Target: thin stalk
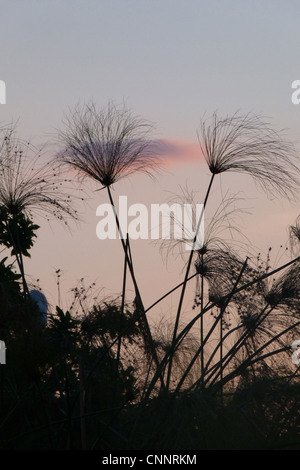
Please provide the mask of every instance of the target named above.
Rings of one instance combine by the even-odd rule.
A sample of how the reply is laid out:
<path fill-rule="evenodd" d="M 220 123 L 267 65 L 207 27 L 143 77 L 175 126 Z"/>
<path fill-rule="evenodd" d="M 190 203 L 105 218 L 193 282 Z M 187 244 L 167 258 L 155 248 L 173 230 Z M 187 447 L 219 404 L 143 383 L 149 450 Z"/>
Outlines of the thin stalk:
<path fill-rule="evenodd" d="M 197 239 L 199 230 L 207 203 L 215 175 L 212 174 L 206 194 L 199 219 L 196 229 L 192 247 L 188 261 L 180 297 L 179 302 L 174 328 L 171 349 L 174 347 L 176 337 L 183 303 L 187 282 L 189 275 L 190 270 L 193 256 L 195 250 L 195 246 Z M 170 383 L 172 366 L 173 356 L 173 351 L 170 358 L 168 371 L 166 388 L 169 389 L 169 385 Z"/>
<path fill-rule="evenodd" d="M 244 343 L 240 344 L 243 340 L 248 338 L 249 332 L 244 332 L 236 343 L 231 348 L 223 358 L 223 361 L 226 361 L 227 358 L 229 358 L 227 362 L 223 362 L 223 371 L 230 361 L 243 344 Z M 217 369 L 219 368 L 220 362 L 218 362 L 209 369 L 208 368 L 212 361 L 219 348 L 219 343 L 213 351 L 210 356 L 208 360 L 204 371 L 204 375 L 207 373 L 211 373 L 205 381 L 204 385 L 207 384 L 216 372 Z M 223 338 L 224 342 L 230 335 L 244 327 L 240 323 L 239 325 L 230 330 Z M 262 311 L 261 314 L 265 311 L 268 305 L 266 305 Z"/>
<path fill-rule="evenodd" d="M 248 262 L 248 256 L 244 263 L 236 281 L 229 295 L 227 296 L 219 314 L 214 323 L 205 337 L 202 343 L 199 348 L 194 355 L 177 386 L 175 393 L 178 393 L 187 376 L 189 373 L 197 358 L 203 349 L 206 343 L 216 327 L 218 323 L 222 317 L 223 313 L 231 299 L 234 294 L 235 294 L 238 283 L 239 283 Z"/>
<path fill-rule="evenodd" d="M 175 350 L 179 347 L 186 337 L 190 330 L 190 328 L 184 328 L 181 332 L 177 337 L 176 339 Z M 168 351 L 167 351 L 160 364 L 160 370 L 162 371 L 168 362 L 169 358 L 171 354 L 171 350 L 170 350 Z M 151 392 L 158 378 L 158 377 L 157 373 L 153 378 L 151 383 L 147 392 L 147 398 L 149 398 Z M 201 351 L 203 346 L 200 345 L 198 352 L 198 353 L 195 354 L 195 359 L 197 358 Z M 209 310 L 206 305 L 204 309 L 204 313 Z M 203 345 L 206 343 L 206 338 L 204 338 Z M 199 318 L 199 316 L 197 316 L 198 318 L 192 323 L 195 323 Z M 194 364 L 191 364 L 191 368 L 192 366 Z"/>
<path fill-rule="evenodd" d="M 127 258 L 125 254 L 124 260 L 123 279 L 122 295 L 121 306 L 121 319 L 123 318 L 125 301 L 126 280 L 127 268 Z M 117 355 L 116 362 L 117 360 L 116 370 L 117 375 L 119 373 L 118 372 L 120 357 L 121 345 L 122 337 L 120 336 L 118 340 Z M 126 239 L 126 244 L 125 248 L 127 254 L 128 246 L 128 233 Z"/>
<path fill-rule="evenodd" d="M 286 268 L 298 261 L 300 261 L 300 255 L 292 260 L 281 266 L 277 268 L 270 272 L 264 274 L 258 278 L 251 281 L 250 281 L 239 288 L 237 289 L 235 293 L 238 293 L 257 283 Z"/>
<path fill-rule="evenodd" d="M 300 255 L 292 260 L 270 272 L 266 273 L 258 278 L 248 282 L 235 290 L 235 294 L 236 294 L 263 280 L 284 269 L 298 261 L 300 261 Z M 216 302 L 211 302 L 208 306 L 204 307 L 204 310 L 195 316 L 184 328 L 179 335 L 178 338 L 182 337 L 182 335 L 188 333 L 194 325 L 199 319 L 201 315 L 212 309 L 212 308 L 216 306 Z M 230 293 L 223 297 L 223 302 L 232 294 Z M 212 328 L 215 328 L 216 324 L 219 319 L 218 316 Z"/>
<path fill-rule="evenodd" d="M 271 352 L 267 353 L 262 356 L 256 357 L 267 347 L 275 341 L 276 341 L 283 335 L 287 333 L 292 329 L 299 325 L 300 325 L 300 321 L 299 321 L 292 325 L 291 325 L 273 337 L 254 352 L 233 371 L 223 378 L 222 385 L 220 382 L 216 385 L 220 386 L 223 385 L 233 378 L 239 375 L 240 371 L 242 372 L 245 368 L 273 355 L 279 352 L 290 350 L 290 346 L 284 346 L 284 347 Z"/>
<path fill-rule="evenodd" d="M 299 256 L 285 264 L 259 277 L 243 285 L 235 290 L 235 294 L 274 274 L 300 260 L 300 256 Z M 182 330 L 177 337 L 175 347 L 188 333 L 201 316 L 213 308 L 216 304 L 212 302 L 204 307 L 203 312 L 201 312 L 192 319 Z M 149 398 L 151 391 L 167 363 L 170 352 L 169 350 L 162 360 L 150 384 L 146 395 L 145 400 Z M 112 347 L 116 344 L 120 336 L 124 334 L 130 326 L 129 324 L 115 340 L 111 342 L 107 349 L 98 359 L 94 364 L 88 375 L 87 379 Z M 183 285 L 183 281 L 161 297 L 145 310 L 145 313 L 155 306 L 165 298 Z M 218 317 L 209 333 L 204 339 L 204 343 L 206 342 L 207 336 L 211 334 L 213 329 L 215 328 L 219 320 Z M 195 273 L 189 277 L 189 281 L 199 273 Z M 224 296 L 224 300 L 230 295 L 231 294 Z M 197 381 L 195 385 L 199 382 Z"/>
<path fill-rule="evenodd" d="M 144 397 L 146 392 L 148 380 L 149 378 L 152 365 L 152 361 L 150 361 L 147 372 L 144 386 L 143 388 L 142 399 L 142 401 Z"/>
<path fill-rule="evenodd" d="M 218 351 L 219 349 L 219 344 L 217 344 L 210 356 L 205 366 L 205 368 L 203 372 L 203 376 L 205 376 L 206 373 L 216 372 L 215 371 L 219 366 L 219 362 L 215 364 L 209 369 L 209 367 L 214 357 Z M 227 338 L 228 337 L 240 329 L 243 328 L 243 325 L 239 325 L 231 329 L 228 333 L 227 332 L 223 338 L 224 343 Z M 225 355 L 223 359 L 224 360 L 225 359 L 227 355 Z M 224 367 L 225 369 L 225 365 L 226 365 L 225 363 Z M 205 381 L 204 386 L 206 382 L 207 381 Z"/>
<path fill-rule="evenodd" d="M 233 358 L 239 350 L 245 343 L 251 334 L 247 331 L 243 333 L 243 334 L 235 344 L 227 353 L 223 359 L 225 361 L 224 365 L 223 370 L 227 367 L 229 363 Z M 270 310 L 264 315 L 265 312 L 268 306 L 268 304 L 267 304 L 262 311 L 259 316 L 259 320 L 256 325 L 257 328 L 262 322 L 269 314 L 273 309 L 274 308 L 270 308 Z M 212 385 L 217 379 L 220 374 L 220 370 L 215 376 L 213 380 L 210 385 Z M 214 370 L 213 373 L 207 378 L 206 383 L 210 382 L 209 381 L 213 376 L 215 372 Z M 219 363 L 214 366 L 219 367 Z"/>
<path fill-rule="evenodd" d="M 223 314 L 224 312 L 221 308 L 220 317 L 220 338 L 219 342 L 220 356 L 220 375 L 222 379 L 223 377 Z M 220 393 L 221 401 L 221 405 L 222 407 L 224 403 L 223 398 L 224 398 L 223 393 L 223 387 L 221 387 Z"/>
<path fill-rule="evenodd" d="M 167 297 L 171 294 L 178 289 L 183 286 L 184 282 L 183 280 L 182 282 L 177 285 L 157 300 L 146 309 L 145 312 L 146 313 L 150 310 Z M 198 275 L 197 271 L 196 273 L 193 274 L 186 280 L 189 281 Z"/>
<path fill-rule="evenodd" d="M 253 367 L 254 364 L 277 354 L 281 352 L 284 352 L 290 349 L 290 346 L 284 346 L 282 347 L 274 350 L 264 354 L 264 355 L 255 358 L 253 355 L 238 366 L 235 370 L 228 374 L 224 377 L 222 383 L 218 382 L 215 387 L 216 390 L 222 386 L 222 387 L 232 379 L 238 376 L 245 371 L 246 368 L 250 366 Z M 274 338 L 270 341 L 272 342 L 276 339 Z M 281 333 L 284 335 L 285 331 Z"/>
<path fill-rule="evenodd" d="M 88 380 L 91 376 L 93 372 L 109 351 L 109 350 L 115 346 L 119 340 L 127 331 L 138 318 L 134 318 L 131 322 L 128 322 L 128 325 L 124 329 L 107 347 L 104 353 L 102 353 L 96 361 L 95 361 L 86 378 L 86 385 L 85 390 L 87 386 Z M 177 289 L 181 287 L 183 283 L 180 283 L 164 295 L 145 310 L 145 313 L 152 308 L 169 295 Z M 159 370 L 159 374 L 155 374 L 156 379 L 154 382 L 154 386 L 158 378 L 161 373 L 166 362 L 160 362 L 160 365 L 157 371 Z M 190 276 L 189 280 L 195 277 L 199 273 L 196 273 Z M 180 336 L 183 340 L 184 334 Z M 75 404 L 76 399 L 75 397 L 74 404 Z M 167 357 L 168 359 L 168 354 Z"/>
<path fill-rule="evenodd" d="M 200 303 L 201 312 L 203 312 L 204 300 L 204 284 L 203 265 L 203 253 L 201 253 L 201 280 L 201 305 Z M 204 322 L 203 315 L 201 315 L 200 320 L 200 345 L 204 344 L 203 343 L 204 337 Z M 203 374 L 204 366 L 204 346 L 201 351 L 201 374 Z"/>
<path fill-rule="evenodd" d="M 133 265 L 129 257 L 129 254 L 125 244 L 119 220 L 110 188 L 110 186 L 107 186 L 107 189 L 111 205 L 112 205 L 115 217 L 117 227 L 120 237 L 121 241 L 124 251 L 126 260 L 131 276 L 134 286 L 136 295 L 136 299 L 135 299 L 138 310 L 142 313 L 140 317 L 143 321 L 146 333 L 144 334 L 144 338 L 146 347 L 148 345 L 152 355 L 157 367 L 159 366 L 159 360 L 156 351 L 148 321 L 146 316 L 139 289 L 137 283 L 133 268 Z M 162 387 L 164 387 L 164 382 L 162 376 L 161 379 Z"/>
<path fill-rule="evenodd" d="M 29 291 L 26 279 L 25 277 L 25 273 L 23 259 L 22 253 L 20 253 L 20 257 L 21 275 L 22 277 L 23 287 L 25 295 L 28 295 L 29 293 Z"/>

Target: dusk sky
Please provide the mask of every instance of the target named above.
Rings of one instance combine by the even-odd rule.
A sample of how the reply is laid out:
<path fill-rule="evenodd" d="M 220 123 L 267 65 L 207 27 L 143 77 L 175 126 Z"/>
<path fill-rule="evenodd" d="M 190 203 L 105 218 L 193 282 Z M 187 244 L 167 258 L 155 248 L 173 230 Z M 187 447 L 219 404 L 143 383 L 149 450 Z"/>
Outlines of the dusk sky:
<path fill-rule="evenodd" d="M 198 191 L 200 203 L 209 180 L 209 171 L 198 150 L 197 134 L 200 118 L 216 111 L 221 115 L 252 112 L 266 116 L 275 129 L 286 129 L 286 137 L 294 142 L 300 154 L 300 106 L 292 103 L 292 81 L 300 79 L 299 60 L 299 26 L 300 4 L 295 0 L 241 0 L 183 0 L 1 0 L 0 57 L 0 79 L 6 82 L 6 105 L 0 105 L 0 123 L 18 122 L 18 134 L 38 145 L 47 143 L 48 154 L 56 152 L 56 129 L 60 127 L 63 114 L 77 103 L 92 100 L 100 106 L 105 106 L 109 100 L 127 105 L 132 111 L 155 124 L 154 137 L 172 142 L 178 151 L 166 159 L 167 163 L 154 180 L 142 175 L 135 175 L 115 185 L 114 196 L 127 195 L 130 203 L 163 203 L 174 193 L 180 193 L 180 185 Z M 62 269 L 61 292 L 66 309 L 73 298 L 69 288 L 76 286 L 81 277 L 87 285 L 95 281 L 97 290 L 103 289 L 103 295 L 116 295 L 122 290 L 122 252 L 119 240 L 101 241 L 96 238 L 96 208 L 100 203 L 108 202 L 106 192 L 90 192 L 90 199 L 86 205 L 78 204 L 83 221 L 79 225 L 71 224 L 71 233 L 55 222 L 37 221 L 41 226 L 31 260 L 26 260 L 26 270 L 32 280 L 38 279 L 52 306 L 57 302 L 55 270 Z M 293 205 L 286 201 L 269 198 L 253 184 L 249 176 L 224 175 L 216 180 L 211 199 L 217 203 L 220 193 L 239 193 L 244 199 L 240 204 L 250 212 L 241 218 L 241 228 L 254 245 L 265 254 L 271 245 L 275 253 L 287 242 L 287 226 L 293 223 L 298 213 L 297 202 Z M 163 258 L 158 245 L 150 241 L 141 240 L 131 242 L 137 277 L 146 307 L 183 279 L 184 258 Z M 172 314 L 172 298 L 160 309 L 167 315 Z"/>

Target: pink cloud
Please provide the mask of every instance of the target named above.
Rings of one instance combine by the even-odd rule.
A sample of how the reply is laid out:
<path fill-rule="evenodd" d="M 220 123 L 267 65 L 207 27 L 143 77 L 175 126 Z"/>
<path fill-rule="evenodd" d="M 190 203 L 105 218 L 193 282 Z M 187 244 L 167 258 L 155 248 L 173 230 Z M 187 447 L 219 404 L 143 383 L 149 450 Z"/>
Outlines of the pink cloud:
<path fill-rule="evenodd" d="M 150 151 L 154 157 L 159 159 L 161 166 L 166 167 L 171 167 L 188 163 L 204 163 L 205 160 L 198 142 L 193 142 L 182 139 L 176 139 L 164 138 L 162 139 L 155 139 L 151 141 L 150 146 Z M 78 174 L 70 168 L 69 173 Z"/>
<path fill-rule="evenodd" d="M 163 139 L 155 142 L 155 145 L 159 153 L 161 162 L 163 166 L 171 167 L 175 165 L 179 165 L 187 163 L 195 162 L 202 163 L 205 161 L 200 148 L 199 143 L 195 142 L 191 142 L 181 139 Z"/>

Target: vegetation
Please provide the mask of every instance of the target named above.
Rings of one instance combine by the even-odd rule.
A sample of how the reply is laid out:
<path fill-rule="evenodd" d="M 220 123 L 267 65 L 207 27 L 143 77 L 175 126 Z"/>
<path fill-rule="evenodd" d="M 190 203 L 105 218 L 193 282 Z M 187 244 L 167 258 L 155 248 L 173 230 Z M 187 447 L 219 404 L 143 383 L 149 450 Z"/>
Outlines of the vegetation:
<path fill-rule="evenodd" d="M 13 128 L 3 129 L 0 147 L 0 243 L 7 253 L 0 263 L 0 337 L 6 344 L 6 364 L 0 366 L 0 449 L 183 450 L 242 449 L 298 449 L 300 445 L 299 386 L 298 364 L 291 360 L 293 340 L 300 338 L 300 241 L 299 218 L 290 228 L 292 257 L 282 265 L 271 267 L 271 248 L 267 260 L 225 236 L 226 230 L 233 233 L 238 200 L 236 196 L 225 197 L 207 225 L 203 244 L 197 245 L 197 233 L 168 243 L 168 256 L 172 257 L 173 249 L 188 242 L 192 248 L 188 253 L 182 282 L 145 309 L 138 286 L 131 254 L 130 240 L 123 235 L 121 241 L 124 252 L 122 297 L 114 299 L 93 298 L 92 286 L 75 288 L 73 302 L 65 312 L 58 305 L 53 313 L 49 311 L 47 324 L 42 320 L 45 312 L 32 296 L 23 263 L 23 256 L 29 256 L 39 227 L 35 222 L 36 215 L 53 216 L 64 223 L 77 218 L 67 187 L 66 168 L 75 168 L 80 178 L 90 178 L 106 190 L 110 201 L 115 208 L 111 188 L 119 179 L 136 172 L 151 172 L 159 161 L 156 147 L 150 137 L 151 125 L 125 109 L 120 109 L 110 103 L 107 108 L 98 110 L 94 104 L 77 108 L 66 117 L 64 129 L 59 133 L 61 148 L 53 161 L 40 165 L 40 154 L 31 146 L 18 139 Z M 204 209 L 209 205 L 211 188 L 219 174 L 229 171 L 246 173 L 270 194 L 297 200 L 299 187 L 299 158 L 292 145 L 258 116 L 251 115 L 220 118 L 215 113 L 211 122 L 202 121 L 199 133 L 200 149 L 206 160 L 211 176 L 204 199 Z M 148 311 L 174 291 L 179 291 L 179 300 L 173 322 L 162 322 L 150 327 L 147 317 Z M 184 322 L 182 308 L 187 289 L 195 285 L 190 279 L 197 280 L 192 318 Z M 133 283 L 135 297 L 133 301 L 126 300 L 127 271 Z M 195 204 L 195 194 L 189 189 L 180 199 Z M 117 227 L 121 231 L 117 212 L 114 208 Z M 197 224 L 199 230 L 203 211 Z"/>

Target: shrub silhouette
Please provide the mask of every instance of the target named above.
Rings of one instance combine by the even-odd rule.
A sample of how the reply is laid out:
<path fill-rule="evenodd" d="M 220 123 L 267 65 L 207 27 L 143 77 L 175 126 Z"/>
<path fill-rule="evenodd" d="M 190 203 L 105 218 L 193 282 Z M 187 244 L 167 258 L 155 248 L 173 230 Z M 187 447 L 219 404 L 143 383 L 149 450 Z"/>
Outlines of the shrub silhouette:
<path fill-rule="evenodd" d="M 29 257 L 39 226 L 32 221 L 36 204 L 41 203 L 40 209 L 63 220 L 66 216 L 76 217 L 69 197 L 64 198 L 49 181 L 28 177 L 10 180 L 18 166 L 8 165 L 7 155 L 20 159 L 20 150 L 14 151 L 11 131 L 1 142 L 0 223 L 0 245 L 10 253 L 0 261 L 0 337 L 7 347 L 7 364 L 0 366 L 0 448 L 4 450 L 34 449 L 148 450 L 299 449 L 299 422 L 298 407 L 299 385 L 298 366 L 291 361 L 291 341 L 300 336 L 299 263 L 299 217 L 290 229 L 293 258 L 278 266 L 271 267 L 270 249 L 265 264 L 259 255 L 253 256 L 250 249 L 244 257 L 241 247 L 222 237 L 224 227 L 233 230 L 231 222 L 225 227 L 229 216 L 234 215 L 238 198 L 230 195 L 215 212 L 201 248 L 193 245 L 185 265 L 183 281 L 154 301 L 150 307 L 144 308 L 135 276 L 129 239 L 121 239 L 124 252 L 122 295 L 116 299 L 95 299 L 89 290 L 74 289 L 74 300 L 67 310 L 58 305 L 48 311 L 48 324 L 42 323 L 38 304 L 30 298 L 22 256 Z M 217 175 L 229 171 L 239 171 L 253 176 L 264 189 L 288 197 L 295 196 L 300 178 L 293 146 L 255 115 L 233 116 L 222 119 L 214 115 L 211 125 L 203 123 L 198 137 L 211 174 L 205 200 L 205 207 L 209 205 L 210 190 Z M 154 167 L 148 139 L 148 124 L 127 112 L 121 113 L 111 104 L 104 113 L 91 106 L 80 109 L 70 117 L 66 131 L 62 136 L 66 146 L 59 159 L 83 172 L 105 187 L 113 205 L 110 187 L 122 177 L 137 171 L 149 171 Z M 153 307 L 178 289 L 180 293 L 173 321 L 150 326 L 146 316 Z M 192 279 L 196 280 L 192 317 L 184 321 L 182 311 L 183 299 Z M 134 300 L 127 301 L 127 269 L 134 284 Z M 11 206 L 8 189 L 16 190 Z M 15 272 L 14 263 L 9 256 L 17 260 L 19 273 Z M 42 189 L 37 193 L 33 181 Z"/>

